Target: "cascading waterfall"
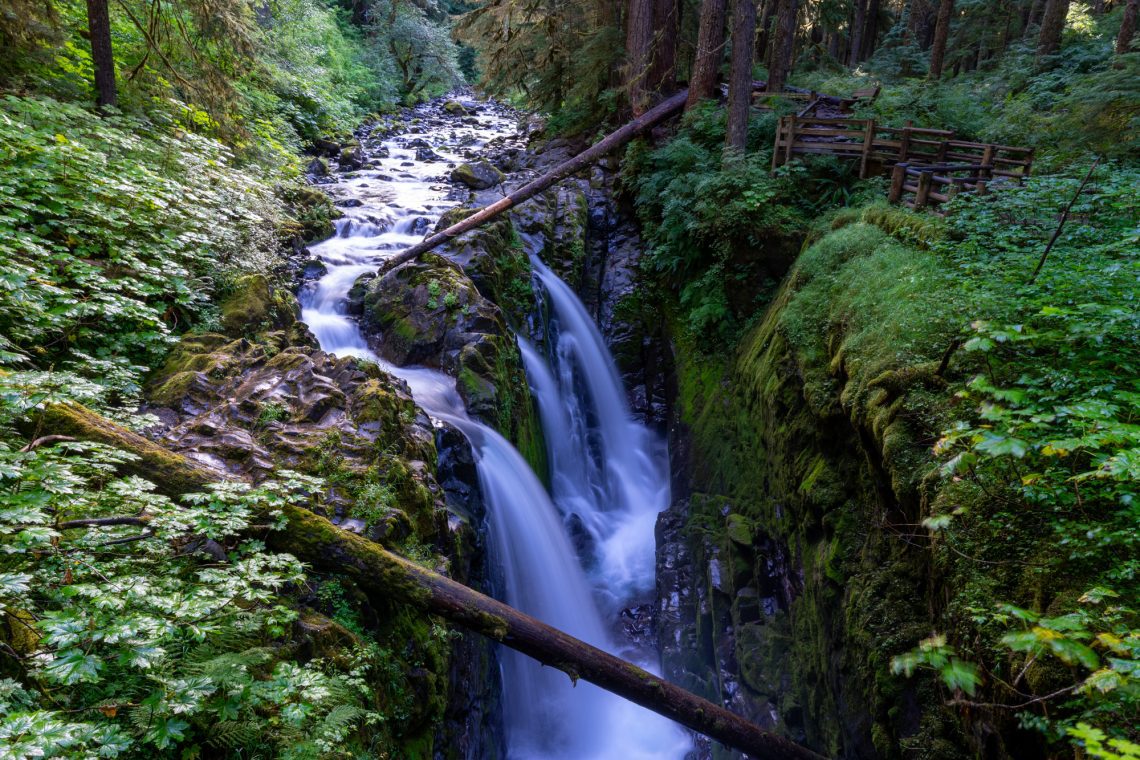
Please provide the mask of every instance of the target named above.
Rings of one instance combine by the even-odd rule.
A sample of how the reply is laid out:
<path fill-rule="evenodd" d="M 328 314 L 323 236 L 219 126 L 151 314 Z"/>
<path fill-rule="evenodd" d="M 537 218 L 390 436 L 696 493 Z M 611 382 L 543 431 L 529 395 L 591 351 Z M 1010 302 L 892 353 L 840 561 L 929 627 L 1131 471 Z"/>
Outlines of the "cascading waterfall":
<path fill-rule="evenodd" d="M 551 450 L 554 501 L 519 453 L 499 433 L 469 417 L 452 378 L 431 369 L 395 367 L 374 354 L 346 310 L 346 294 L 360 275 L 375 270 L 385 257 L 420 240 L 412 231 L 435 221 L 445 206 L 432 182 L 439 169 L 429 164 L 407 164 L 414 153 L 393 140 L 385 143 L 389 156 L 376 171 L 361 171 L 339 181 L 336 193 L 360 200 L 337 225 L 337 235 L 311 249 L 328 273 L 301 294 L 302 317 L 326 352 L 369 359 L 408 383 L 418 404 L 436 419 L 460 430 L 470 441 L 486 506 L 493 556 L 502 569 L 504 601 L 562 630 L 609 651 L 620 650 L 607 624 L 625 602 L 647 593 L 653 582 L 653 518 L 669 501 L 663 451 L 646 429 L 633 423 L 615 367 L 592 321 L 570 289 L 536 259 L 535 271 L 552 304 L 551 345 L 558 347 L 551 366 L 527 344 L 522 346 Z M 566 675 L 513 652 L 503 651 L 508 757 L 520 760 L 665 760 L 682 758 L 691 746 L 688 735 L 673 723 L 584 682 L 573 685 Z M 574 514 L 583 520 L 598 549 L 588 578 L 566 531 L 563 516 Z M 475 138 L 484 140 L 510 130 L 507 119 L 497 118 Z M 445 145 L 458 134 L 453 128 L 447 134 L 404 135 Z M 436 147 L 443 159 L 461 160 Z"/>

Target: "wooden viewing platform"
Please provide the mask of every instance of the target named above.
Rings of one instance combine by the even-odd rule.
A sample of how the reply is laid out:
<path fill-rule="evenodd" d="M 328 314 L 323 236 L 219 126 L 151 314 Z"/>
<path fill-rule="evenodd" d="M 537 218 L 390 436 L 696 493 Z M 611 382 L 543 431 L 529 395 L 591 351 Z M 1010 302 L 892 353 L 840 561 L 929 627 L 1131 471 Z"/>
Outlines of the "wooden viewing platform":
<path fill-rule="evenodd" d="M 906 204 L 916 208 L 933 207 L 945 202 L 957 192 L 984 192 L 991 181 L 1021 181 L 1030 175 L 1034 150 L 1030 148 L 955 140 L 954 131 L 911 127 L 889 127 L 880 125 L 872 119 L 827 118 L 793 115 L 779 119 L 772 161 L 772 170 L 792 160 L 795 155 L 832 155 L 859 161 L 859 176 L 863 178 L 892 173 L 891 202 L 902 202 L 909 193 L 915 197 Z M 904 167 L 901 173 L 894 171 L 899 166 Z M 963 172 L 970 172 L 964 176 L 953 176 Z"/>

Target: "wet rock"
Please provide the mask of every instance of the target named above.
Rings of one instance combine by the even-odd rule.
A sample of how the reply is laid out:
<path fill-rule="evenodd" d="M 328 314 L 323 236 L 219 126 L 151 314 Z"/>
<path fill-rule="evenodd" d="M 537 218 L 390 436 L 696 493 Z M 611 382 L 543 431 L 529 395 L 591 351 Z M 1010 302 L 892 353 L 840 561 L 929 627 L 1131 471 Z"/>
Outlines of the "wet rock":
<path fill-rule="evenodd" d="M 321 157 L 317 157 L 312 159 L 306 167 L 306 172 L 311 176 L 315 178 L 320 178 L 327 177 L 330 172 L 329 164 L 327 159 Z"/>
<path fill-rule="evenodd" d="M 451 172 L 450 178 L 454 182 L 461 183 L 473 189 L 479 190 L 490 188 L 502 183 L 506 176 L 501 171 L 488 161 L 481 160 L 476 162 L 462 164 Z"/>
<path fill-rule="evenodd" d="M 353 208 L 360 207 L 364 204 L 359 198 L 346 198 L 335 201 L 336 206 L 344 208 Z"/>
<path fill-rule="evenodd" d="M 416 217 L 413 221 L 411 227 L 411 233 L 415 235 L 424 235 L 429 230 L 431 225 L 430 220 L 425 217 Z"/>
<path fill-rule="evenodd" d="M 460 103 L 456 101 L 448 101 L 443 106 L 443 110 L 453 116 L 466 116 L 469 110 Z"/>
<path fill-rule="evenodd" d="M 267 278 L 259 273 L 238 278 L 232 286 L 232 292 L 220 302 L 221 322 L 224 329 L 231 334 L 247 334 L 270 327 L 283 328 L 290 326 L 300 314 L 295 300 L 289 294 L 273 290 Z"/>
<path fill-rule="evenodd" d="M 443 159 L 433 150 L 430 148 L 422 147 L 417 149 L 415 154 L 416 160 L 423 162 L 437 162 Z"/>
<path fill-rule="evenodd" d="M 403 365 L 415 363 L 440 366 L 448 335 L 452 336 L 450 343 L 462 343 L 461 337 L 473 330 L 473 321 L 494 322 L 498 313 L 491 304 L 483 300 L 468 279 L 446 260 L 434 255 L 428 255 L 417 261 L 408 263 L 389 272 L 381 279 L 368 282 L 362 300 L 362 328 L 385 357 L 397 364 Z"/>
<path fill-rule="evenodd" d="M 382 146 L 375 150 L 373 155 L 381 159 L 386 159 L 390 157 L 390 152 L 389 148 L 385 146 Z"/>
<path fill-rule="evenodd" d="M 318 138 L 312 142 L 313 151 L 319 156 L 327 158 L 334 158 L 340 155 L 341 149 L 341 145 L 337 142 L 322 138 Z"/>
<path fill-rule="evenodd" d="M 363 168 L 365 157 L 362 148 L 358 145 L 351 145 L 342 150 L 340 155 L 339 166 L 342 171 L 355 171 Z"/>

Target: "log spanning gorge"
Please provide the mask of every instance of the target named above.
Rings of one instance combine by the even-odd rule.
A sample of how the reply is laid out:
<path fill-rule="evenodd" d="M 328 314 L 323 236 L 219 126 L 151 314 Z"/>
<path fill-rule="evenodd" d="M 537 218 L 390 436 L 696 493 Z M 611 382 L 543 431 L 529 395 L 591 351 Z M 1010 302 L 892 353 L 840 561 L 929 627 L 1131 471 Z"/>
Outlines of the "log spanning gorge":
<path fill-rule="evenodd" d="M 482 499 L 495 595 L 508 604 L 582 640 L 657 672 L 658 656 L 651 646 L 625 635 L 619 621 L 626 610 L 654 600 L 654 523 L 670 502 L 668 451 L 659 436 L 634 419 L 620 376 L 598 327 L 572 288 L 541 260 L 539 248 L 524 234 L 520 240 L 530 259 L 534 297 L 530 334 L 516 336 L 545 440 L 548 473 L 538 473 L 503 435 L 469 412 L 451 374 L 384 355 L 381 345 L 368 339 L 349 309 L 349 294 L 360 277 L 372 274 L 394 256 L 421 241 L 425 232 L 468 195 L 443 179 L 444 167 L 468 160 L 492 140 L 511 137 L 518 129 L 514 115 L 486 104 L 463 103 L 480 117 L 447 116 L 435 105 L 431 118 L 411 121 L 407 132 L 362 140 L 359 170 L 333 174 L 323 186 L 344 210 L 333 237 L 310 248 L 324 272 L 301 291 L 302 317 L 325 352 L 370 360 L 407 383 L 418 406 L 441 428 L 457 429 L 470 443 Z M 521 759 L 681 760 L 693 749 L 691 734 L 670 721 L 585 682 L 574 683 L 565 674 L 505 648 L 501 653 L 506 757 Z"/>

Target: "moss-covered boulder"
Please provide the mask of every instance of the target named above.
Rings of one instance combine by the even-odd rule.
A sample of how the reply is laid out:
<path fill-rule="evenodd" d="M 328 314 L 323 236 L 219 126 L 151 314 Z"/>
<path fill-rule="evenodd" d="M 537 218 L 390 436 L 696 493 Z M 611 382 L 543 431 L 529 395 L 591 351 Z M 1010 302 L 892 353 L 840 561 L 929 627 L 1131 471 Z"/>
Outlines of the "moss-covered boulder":
<path fill-rule="evenodd" d="M 461 183 L 475 190 L 481 190 L 493 187 L 502 183 L 505 179 L 505 175 L 496 167 L 484 158 L 475 162 L 461 164 L 452 171 L 450 177 L 453 182 Z"/>
<path fill-rule="evenodd" d="M 457 101 L 452 100 L 446 102 L 443 106 L 443 110 L 449 114 L 455 116 L 467 116 L 468 112 L 467 108 Z"/>
<path fill-rule="evenodd" d="M 362 328 L 371 346 L 387 359 L 399 365 L 420 364 L 443 370 L 457 379 L 457 388 L 470 414 L 497 428 L 516 444 L 538 472 L 545 472 L 545 458 L 540 429 L 517 345 L 501 309 L 485 297 L 457 264 L 440 255 L 428 254 L 364 283 L 359 297 Z"/>
<path fill-rule="evenodd" d="M 221 321 L 222 328 L 229 334 L 248 335 L 267 329 L 282 329 L 291 326 L 299 316 L 299 307 L 294 297 L 287 290 L 272 287 L 268 278 L 261 274 L 249 274 L 241 277 L 234 281 L 228 293 L 220 303 Z"/>

